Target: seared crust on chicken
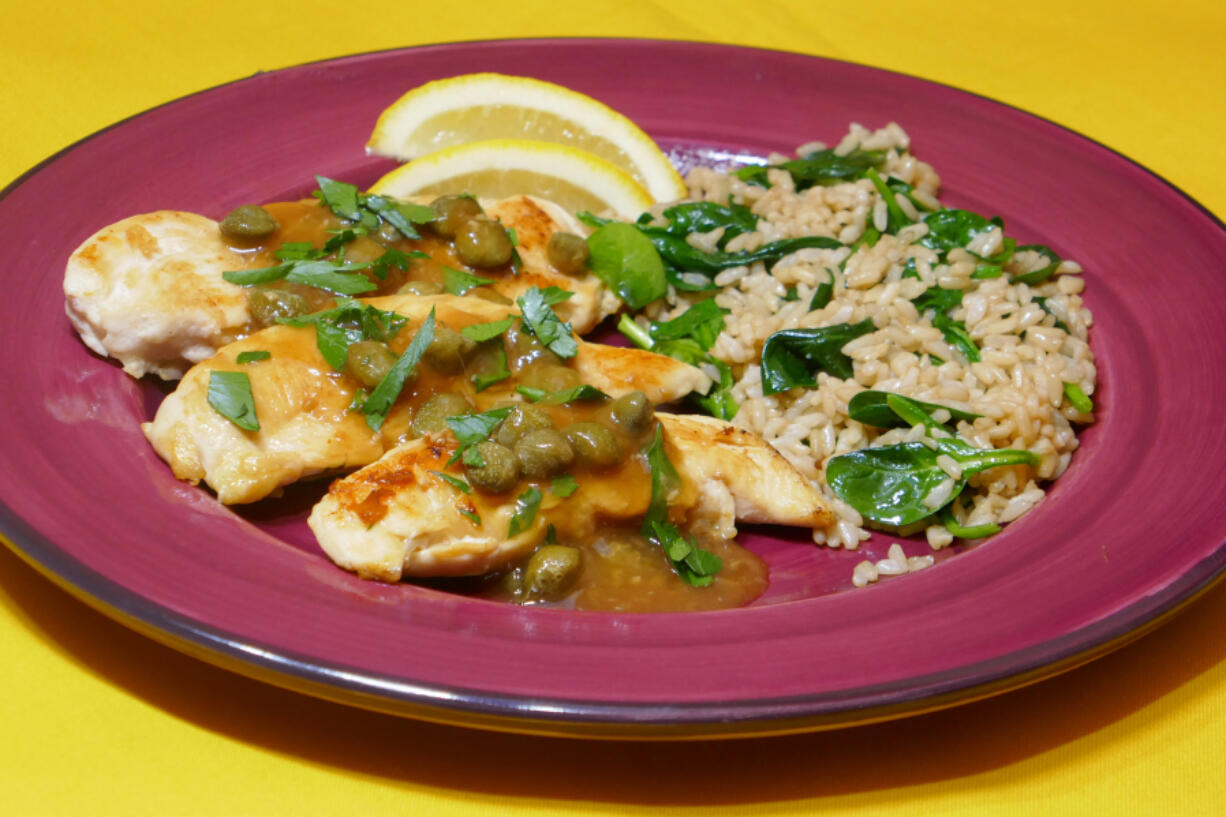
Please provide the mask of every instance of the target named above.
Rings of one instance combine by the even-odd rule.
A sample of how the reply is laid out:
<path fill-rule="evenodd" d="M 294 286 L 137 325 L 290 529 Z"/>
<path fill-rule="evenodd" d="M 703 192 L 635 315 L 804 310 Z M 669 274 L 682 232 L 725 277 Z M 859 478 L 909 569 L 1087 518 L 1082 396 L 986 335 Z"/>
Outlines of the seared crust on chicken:
<path fill-rule="evenodd" d="M 409 439 L 410 409 L 405 406 L 415 387 L 409 385 L 379 431 L 371 430 L 361 412 L 350 410 L 358 384 L 350 375 L 332 369 L 317 349 L 314 329 L 275 325 L 226 346 L 213 357 L 193 367 L 161 405 L 153 421 L 141 426 L 154 448 L 181 480 L 207 483 L 225 504 L 255 502 L 285 485 L 310 476 L 355 468 L 372 462 L 389 449 Z M 578 352 L 570 363 L 584 382 L 615 395 L 638 389 L 653 403 L 673 402 L 692 391 L 706 392 L 711 380 L 698 369 L 674 359 L 639 350 L 605 346 L 578 340 Z M 407 316 L 411 324 L 397 336 L 392 348 L 401 353 L 433 307 L 439 324 L 457 327 L 498 320 L 517 310 L 470 297 L 398 295 L 369 300 L 370 305 Z M 207 401 L 211 371 L 242 371 L 248 374 L 260 422 L 260 431 L 243 431 L 212 408 Z M 241 352 L 256 350 L 271 352 L 269 359 L 241 365 L 235 361 Z"/>
<path fill-rule="evenodd" d="M 602 524 L 642 517 L 650 501 L 650 478 L 644 456 L 637 454 L 610 473 L 587 475 L 576 492 L 563 500 L 543 488 L 540 508 L 529 528 L 512 536 L 507 535 L 516 504 L 516 491 L 503 494 L 463 493 L 436 475 L 445 470 L 456 444 L 444 434 L 412 440 L 389 451 L 377 461 L 334 483 L 307 520 L 326 554 L 338 565 L 365 578 L 392 582 L 408 577 L 477 575 L 505 568 L 529 554 L 543 539 L 548 523 L 557 525 L 559 533 L 582 536 Z M 666 450 L 683 483 L 670 499 L 670 516 L 693 528 L 703 526 L 728 539 L 736 535 L 730 517 L 751 522 L 812 527 L 828 524 L 832 514 L 818 491 L 791 464 L 760 438 L 715 418 L 658 413 Z"/>
<path fill-rule="evenodd" d="M 225 282 L 221 273 L 253 266 L 254 254 L 237 252 L 225 243 L 214 220 L 188 212 L 161 211 L 130 217 L 98 231 L 69 256 L 64 282 L 67 315 L 88 347 L 99 354 L 116 358 L 134 378 L 151 372 L 164 379 L 178 379 L 193 364 L 208 358 L 221 347 L 256 330 L 248 305 L 249 288 Z M 554 231 L 585 233 L 583 225 L 559 205 L 529 196 L 482 202 L 485 212 L 515 232 L 522 264 L 518 275 L 496 274 L 490 288 L 513 300 L 534 286 L 544 289 L 553 285 L 571 291 L 574 296 L 557 306 L 556 313 L 582 335 L 619 308 L 620 302 L 594 275 L 569 276 L 557 271 L 549 262 L 546 247 Z M 440 253 L 437 264 L 462 266 L 449 251 Z M 423 245 L 438 253 L 437 242 Z"/>
<path fill-rule="evenodd" d="M 250 319 L 245 288 L 223 281 L 222 272 L 248 266 L 242 255 L 229 248 L 221 239 L 216 221 L 189 212 L 161 211 L 130 217 L 102 229 L 85 241 L 68 259 L 64 282 L 67 315 L 88 347 L 100 355 L 115 357 L 134 378 L 151 372 L 165 379 L 177 379 L 193 364 L 211 356 L 221 346 L 247 333 Z"/>

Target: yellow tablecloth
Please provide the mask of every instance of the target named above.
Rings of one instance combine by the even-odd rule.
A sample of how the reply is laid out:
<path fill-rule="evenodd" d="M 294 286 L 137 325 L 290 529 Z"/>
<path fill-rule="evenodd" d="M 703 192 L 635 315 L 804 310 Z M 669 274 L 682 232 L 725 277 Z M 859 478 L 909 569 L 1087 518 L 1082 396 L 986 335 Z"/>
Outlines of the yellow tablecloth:
<path fill-rule="evenodd" d="M 827 812 L 960 815 L 1105 814 L 1217 814 L 1226 808 L 1226 637 L 1226 587 L 1221 587 L 1160 631 L 1083 669 L 1005 696 L 941 713 L 865 728 L 750 742 L 628 745 L 498 735 L 400 720 L 302 697 L 224 672 L 147 641 L 71 599 L 0 547 L 0 811 L 11 814 L 541 814 L 690 812 L 780 814 Z M 1038 0 L 1018 9 L 959 0 L 902 5 L 706 0 L 417 4 L 371 0 L 363 3 L 97 0 L 88 4 L 7 3 L 0 21 L 7 36 L 0 57 L 0 185 L 98 128 L 173 98 L 263 70 L 358 52 L 445 41 L 564 35 L 634 36 L 739 43 L 822 55 L 903 71 L 996 98 L 1070 126 L 1152 168 L 1220 216 L 1226 215 L 1226 173 L 1221 135 L 1226 129 L 1226 7 L 1212 0 L 1139 4 Z"/>

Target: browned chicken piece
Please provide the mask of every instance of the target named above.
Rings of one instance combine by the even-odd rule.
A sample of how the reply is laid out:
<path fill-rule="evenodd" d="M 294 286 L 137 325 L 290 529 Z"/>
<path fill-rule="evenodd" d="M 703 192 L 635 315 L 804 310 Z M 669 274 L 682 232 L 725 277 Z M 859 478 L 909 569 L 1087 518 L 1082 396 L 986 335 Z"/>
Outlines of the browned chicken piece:
<path fill-rule="evenodd" d="M 413 411 L 437 391 L 451 389 L 472 398 L 475 389 L 467 376 L 457 376 L 444 383 L 426 372 L 407 384 L 378 432 L 369 427 L 362 412 L 351 410 L 359 384 L 351 374 L 334 370 L 318 351 L 314 329 L 275 325 L 222 348 L 215 356 L 193 367 L 161 405 L 153 421 L 142 425 L 147 438 L 179 479 L 209 484 L 223 504 L 254 502 L 291 483 L 316 475 L 346 471 L 372 462 L 389 449 L 412 438 Z M 699 370 L 676 360 L 640 350 L 610 347 L 578 340 L 578 352 L 569 363 L 581 381 L 614 395 L 640 389 L 654 404 L 674 401 L 693 391 L 706 392 L 711 380 Z M 410 324 L 390 343 L 395 354 L 401 354 L 432 308 L 438 324 L 456 329 L 517 314 L 517 309 L 480 300 L 442 296 L 387 296 L 366 303 L 407 316 Z M 259 431 L 245 431 L 217 412 L 208 402 L 210 376 L 213 371 L 242 371 L 248 375 L 259 419 Z M 491 387 L 481 394 L 485 401 L 517 398 L 509 383 Z M 270 352 L 268 359 L 238 365 L 239 353 L 258 350 Z"/>
<path fill-rule="evenodd" d="M 540 507 L 531 524 L 518 534 L 507 535 L 516 507 L 516 493 L 460 492 L 436 474 L 445 471 L 457 444 L 446 434 L 420 438 L 394 448 L 373 463 L 335 483 L 313 510 L 308 521 L 322 548 L 336 564 L 365 578 L 394 582 L 404 577 L 467 576 L 502 570 L 527 556 L 543 540 L 547 526 L 553 525 L 562 540 L 590 537 L 597 526 L 642 518 L 651 499 L 651 480 L 645 455 L 639 452 L 609 472 L 585 475 L 575 492 L 563 499 L 542 486 Z M 792 465 L 759 437 L 715 418 L 658 413 L 665 449 L 682 482 L 669 501 L 669 516 L 691 530 L 706 529 L 724 540 L 735 536 L 734 520 L 814 528 L 827 525 L 833 516 L 819 492 Z"/>
<path fill-rule="evenodd" d="M 214 220 L 186 212 L 162 211 L 121 220 L 92 235 L 68 258 L 64 281 L 67 314 L 86 345 L 100 355 L 114 357 L 133 378 L 149 373 L 174 380 L 195 363 L 212 356 L 219 347 L 247 333 L 250 319 L 245 288 L 223 281 L 222 272 L 247 265 L 243 257 L 224 243 Z"/>
<path fill-rule="evenodd" d="M 126 218 L 95 233 L 68 258 L 64 282 L 67 313 L 86 345 L 100 355 L 114 357 L 134 378 L 149 373 L 176 380 L 193 364 L 210 357 L 221 347 L 258 329 L 247 303 L 251 289 L 224 281 L 223 272 L 279 263 L 270 253 L 284 241 L 312 241 L 320 245 L 340 223 L 328 210 L 313 202 L 286 202 L 268 206 L 284 226 L 268 240 L 270 246 L 237 251 L 223 240 L 216 221 L 194 213 L 161 211 Z M 575 293 L 556 310 L 581 335 L 618 309 L 620 302 L 594 275 L 565 275 L 550 264 L 545 246 L 556 231 L 585 234 L 583 225 L 559 205 L 529 196 L 517 196 L 483 203 L 486 213 L 515 231 L 522 268 L 517 276 L 507 270 L 477 271 L 494 280 L 487 288 L 513 300 L 533 286 L 544 289 L 553 285 Z M 435 281 L 444 266 L 463 268 L 450 243 L 427 236 L 418 246 L 432 257 L 411 262 L 423 268 L 408 274 Z M 361 237 L 350 249 L 349 260 L 371 260 L 386 249 L 369 237 Z M 383 288 L 400 286 L 399 280 L 388 279 Z"/>

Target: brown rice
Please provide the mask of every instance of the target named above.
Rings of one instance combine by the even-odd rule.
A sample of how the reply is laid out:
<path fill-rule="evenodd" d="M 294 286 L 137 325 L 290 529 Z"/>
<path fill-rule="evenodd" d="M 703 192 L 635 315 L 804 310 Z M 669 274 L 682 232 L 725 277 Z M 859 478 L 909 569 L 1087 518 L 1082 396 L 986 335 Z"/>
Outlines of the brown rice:
<path fill-rule="evenodd" d="M 813 533 L 816 542 L 853 549 L 869 535 L 861 515 L 834 496 L 824 482 L 824 467 L 829 458 L 871 445 L 885 445 L 921 437 L 916 429 L 880 430 L 848 418 L 848 399 L 863 389 L 883 390 L 980 414 L 973 422 L 958 422 L 958 432 L 966 441 L 987 448 L 1025 448 L 1041 456 L 1040 465 L 996 468 L 971 477 L 958 515 L 961 525 L 1012 522 L 1034 507 L 1045 494 L 1040 485 L 1063 474 L 1078 443 L 1073 424 L 1091 422 L 1064 399 L 1064 382 L 1076 383 L 1088 396 L 1094 392 L 1096 368 L 1086 337 L 1093 318 L 1082 302 L 1081 266 L 1063 260 L 1052 278 L 1035 286 L 1010 282 L 1008 275 L 983 281 L 972 278 L 978 258 L 998 252 L 1004 236 L 999 228 L 981 231 L 965 249 L 951 249 L 942 263 L 935 251 L 916 243 L 929 229 L 922 221 L 856 250 L 803 249 L 783 259 L 769 272 L 763 263 L 721 271 L 714 281 L 722 287 L 715 301 L 731 312 L 711 354 L 733 366 L 740 409 L 733 422 L 766 438 L 822 490 L 837 511 L 837 523 Z M 699 166 L 687 175 L 691 199 L 746 204 L 761 218 L 756 232 L 734 237 L 726 250 L 753 249 L 768 241 L 810 235 L 831 236 L 848 245 L 856 241 L 870 224 L 885 227 L 886 206 L 869 179 L 797 192 L 789 173 L 772 169 L 769 188 L 752 185 L 730 174 Z M 853 362 L 854 376 L 846 381 L 820 372 L 817 387 L 763 396 L 758 363 L 764 341 L 777 330 L 859 322 L 870 317 L 877 329 L 842 347 Z M 854 124 L 835 150 L 841 155 L 858 148 L 888 150 L 882 172 L 912 185 L 916 200 L 929 209 L 938 208 L 939 177 L 933 168 L 911 154 L 909 136 L 895 123 L 874 132 Z M 981 361 L 968 362 L 919 311 L 911 301 L 933 285 L 964 290 L 961 304 L 950 317 L 962 321 L 981 350 Z M 639 321 L 675 318 L 702 296 L 671 290 L 666 299 L 649 307 Z M 926 565 L 892 557 L 876 565 L 866 562 L 857 567 L 856 584 Z M 1037 252 L 1017 252 L 1006 269 L 1012 275 L 1047 263 Z M 816 288 L 834 275 L 834 297 L 820 310 L 807 308 Z M 948 546 L 954 538 L 942 525 L 929 525 L 924 533 L 933 550 Z M 710 249 L 720 237 L 719 231 L 689 238 L 696 247 Z M 949 489 L 960 475 L 956 461 L 941 459 Z M 912 219 L 918 214 L 911 200 L 897 202 Z M 910 258 L 919 277 L 902 277 Z M 938 508 L 949 496 L 932 495 L 929 503 Z M 802 154 L 822 147 L 814 142 L 797 151 Z"/>

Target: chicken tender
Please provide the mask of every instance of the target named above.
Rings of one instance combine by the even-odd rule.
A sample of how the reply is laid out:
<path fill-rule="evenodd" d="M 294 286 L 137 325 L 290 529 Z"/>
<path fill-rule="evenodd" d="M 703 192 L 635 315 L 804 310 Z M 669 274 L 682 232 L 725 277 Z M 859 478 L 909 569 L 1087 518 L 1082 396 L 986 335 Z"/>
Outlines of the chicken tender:
<path fill-rule="evenodd" d="M 86 345 L 100 355 L 113 357 L 135 378 L 151 373 L 166 379 L 178 379 L 191 365 L 212 356 L 220 347 L 259 329 L 247 304 L 251 289 L 224 281 L 222 272 L 280 264 L 272 253 L 284 243 L 305 242 L 321 246 L 343 223 L 317 201 L 275 203 L 267 206 L 281 226 L 264 243 L 238 250 L 225 243 L 214 220 L 187 212 L 161 211 L 132 217 L 106 227 L 85 241 L 69 258 L 64 281 L 67 314 Z M 557 306 L 558 315 L 584 334 L 621 304 L 595 275 L 564 275 L 550 264 L 546 249 L 550 236 L 559 231 L 584 234 L 583 226 L 559 205 L 529 196 L 517 196 L 483 203 L 486 213 L 514 231 L 522 264 L 518 276 L 507 270 L 477 270 L 472 273 L 493 279 L 485 288 L 513 300 L 530 288 L 555 286 L 573 292 L 571 299 Z M 421 241 L 397 240 L 396 247 L 429 256 L 412 258 L 409 269 L 374 281 L 380 286 L 372 295 L 394 292 L 408 279 L 427 281 L 438 287 L 445 267 L 463 269 L 452 244 L 426 234 Z M 349 261 L 372 261 L 388 248 L 368 236 L 359 236 L 346 248 Z"/>
<path fill-rule="evenodd" d="M 415 380 L 406 386 L 378 432 L 370 427 L 360 411 L 351 410 L 360 385 L 351 374 L 333 369 L 318 350 L 314 328 L 286 326 L 267 328 L 221 349 L 216 355 L 192 368 L 159 408 L 154 420 L 141 426 L 150 442 L 180 480 L 208 483 L 223 504 L 248 503 L 266 497 L 280 487 L 310 476 L 353 469 L 374 461 L 387 450 L 411 438 L 414 413 L 432 394 L 448 390 L 476 403 L 478 392 L 465 374 L 445 376 L 422 364 Z M 616 395 L 637 388 L 654 403 L 674 401 L 693 391 L 706 392 L 711 380 L 700 370 L 676 360 L 640 350 L 610 347 L 577 340 L 578 352 L 568 365 L 579 381 Z M 438 324 L 454 330 L 519 314 L 516 309 L 470 298 L 444 296 L 391 296 L 368 300 L 369 305 L 406 316 L 410 323 L 390 344 L 400 355 L 432 308 Z M 258 431 L 244 431 L 213 409 L 208 400 L 210 377 L 213 371 L 242 371 L 248 375 L 261 426 Z M 481 392 L 480 400 L 490 403 L 516 397 L 509 380 Z M 252 363 L 237 364 L 241 352 L 268 351 L 269 358 Z"/>
<path fill-rule="evenodd" d="M 541 504 L 530 526 L 514 535 L 507 535 L 516 507 L 516 494 L 461 493 L 437 475 L 445 470 L 457 444 L 446 434 L 413 440 L 395 448 L 370 465 L 334 483 L 307 520 L 325 553 L 338 565 L 365 578 L 393 582 L 408 577 L 476 575 L 503 569 L 528 555 L 544 538 L 547 525 L 555 525 L 562 538 L 590 536 L 597 526 L 643 517 L 651 498 L 651 482 L 645 458 L 640 452 L 610 472 L 584 475 L 577 492 L 562 498 L 547 489 L 541 491 Z M 691 528 L 707 524 L 727 539 L 737 533 L 728 520 L 710 518 L 713 513 L 753 522 L 809 527 L 825 526 L 833 517 L 820 493 L 785 459 L 759 437 L 714 418 L 657 413 L 667 453 L 681 478 L 681 486 L 670 499 L 670 516 Z M 732 506 L 708 498 L 735 496 Z"/>
<path fill-rule="evenodd" d="M 246 290 L 222 279 L 222 272 L 247 266 L 243 256 L 226 245 L 219 234 L 217 222 L 203 216 L 185 212 L 163 211 L 130 217 L 101 230 L 85 241 L 68 259 L 64 282 L 67 315 L 88 347 L 100 355 L 114 357 L 133 378 L 152 373 L 164 379 L 177 379 L 192 365 L 213 355 L 220 347 L 248 333 L 250 320 Z"/>

